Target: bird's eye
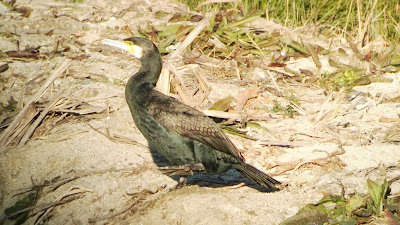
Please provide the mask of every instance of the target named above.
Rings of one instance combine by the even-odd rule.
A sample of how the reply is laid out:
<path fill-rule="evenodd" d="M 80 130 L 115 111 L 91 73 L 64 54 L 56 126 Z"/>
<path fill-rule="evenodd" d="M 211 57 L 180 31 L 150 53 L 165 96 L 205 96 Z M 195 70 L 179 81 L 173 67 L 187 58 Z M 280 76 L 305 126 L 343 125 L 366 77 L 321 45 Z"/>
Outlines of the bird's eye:
<path fill-rule="evenodd" d="M 126 44 L 130 45 L 134 45 L 135 44 L 131 41 L 125 41 Z"/>

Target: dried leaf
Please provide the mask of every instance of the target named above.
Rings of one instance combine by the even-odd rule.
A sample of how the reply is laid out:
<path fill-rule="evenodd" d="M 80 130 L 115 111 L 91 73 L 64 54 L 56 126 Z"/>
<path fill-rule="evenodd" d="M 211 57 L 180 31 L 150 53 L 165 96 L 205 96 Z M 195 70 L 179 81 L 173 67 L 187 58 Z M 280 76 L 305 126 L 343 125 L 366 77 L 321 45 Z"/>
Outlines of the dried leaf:
<path fill-rule="evenodd" d="M 50 110 L 52 111 L 63 112 L 82 115 L 97 113 L 100 113 L 105 111 L 106 110 L 104 107 L 94 106 L 91 105 L 86 103 L 83 103 L 75 107 L 74 109 L 62 108 L 57 108 Z"/>
<path fill-rule="evenodd" d="M 47 36 L 51 36 L 53 34 L 54 30 L 55 29 L 52 29 L 44 34 Z"/>
<path fill-rule="evenodd" d="M 270 67 L 284 67 L 287 65 L 283 63 L 271 63 L 267 66 Z"/>
<path fill-rule="evenodd" d="M 123 29 L 127 34 L 132 35 L 133 35 L 133 33 L 130 28 L 129 25 L 125 25 L 123 28 Z"/>
<path fill-rule="evenodd" d="M 399 121 L 399 118 L 391 118 L 383 116 L 379 119 L 379 122 L 387 123 L 391 123 Z"/>
<path fill-rule="evenodd" d="M 170 19 L 168 22 L 175 22 L 182 21 L 182 15 L 177 13 L 175 13 Z"/>
<path fill-rule="evenodd" d="M 338 51 L 340 53 L 344 55 L 347 55 L 347 53 L 343 48 L 339 48 Z"/>
<path fill-rule="evenodd" d="M 364 56 L 363 60 L 368 61 L 368 62 L 371 61 L 372 57 L 371 52 L 369 52 Z"/>
<path fill-rule="evenodd" d="M 304 69 L 300 69 L 300 72 L 304 74 L 309 77 L 314 77 L 314 74 L 309 70 Z"/>
<path fill-rule="evenodd" d="M 371 209 L 367 208 L 361 208 L 357 210 L 354 213 L 354 215 L 361 217 L 370 217 L 372 214 L 373 213 Z"/>
<path fill-rule="evenodd" d="M 193 15 L 190 19 L 191 22 L 197 22 L 201 21 L 204 17 L 205 16 L 199 15 Z"/>
<path fill-rule="evenodd" d="M 218 101 L 212 105 L 209 109 L 210 110 L 224 111 L 228 111 L 232 102 L 235 99 L 231 96 L 230 96 L 228 97 L 227 97 Z"/>
<path fill-rule="evenodd" d="M 400 225 L 400 223 L 398 219 L 397 220 L 395 216 L 394 216 L 392 212 L 386 209 L 384 211 L 384 219 L 386 224 L 389 225 Z"/>
<path fill-rule="evenodd" d="M 179 27 L 179 28 L 175 35 L 178 38 L 184 36 L 188 34 L 191 29 L 192 31 L 192 26 L 183 26 Z"/>
<path fill-rule="evenodd" d="M 23 50 L 21 51 L 8 51 L 7 54 L 9 57 L 20 58 L 31 58 L 38 59 L 39 57 L 39 52 L 35 52 L 28 50 Z"/>
<path fill-rule="evenodd" d="M 243 109 L 247 103 L 249 99 L 254 98 L 256 98 L 258 95 L 259 87 L 257 86 L 253 86 L 255 87 L 252 87 L 240 92 L 238 95 L 237 99 L 237 103 L 236 110 L 239 111 L 243 110 Z"/>
<path fill-rule="evenodd" d="M 369 77 L 363 76 L 365 77 L 362 77 L 354 81 L 354 85 L 358 86 L 371 84 L 371 81 Z"/>
<path fill-rule="evenodd" d="M 9 67 L 7 63 L 0 65 L 0 73 L 1 73 L 9 69 Z"/>
<path fill-rule="evenodd" d="M 17 8 L 14 10 L 22 14 L 23 17 L 27 18 L 32 14 L 30 13 L 34 10 L 32 8 L 28 7 L 20 7 L 22 8 Z"/>
<path fill-rule="evenodd" d="M 394 124 L 392 127 L 391 126 L 387 132 L 385 139 L 388 141 L 395 142 L 400 142 L 400 123 L 396 123 L 398 124 Z"/>

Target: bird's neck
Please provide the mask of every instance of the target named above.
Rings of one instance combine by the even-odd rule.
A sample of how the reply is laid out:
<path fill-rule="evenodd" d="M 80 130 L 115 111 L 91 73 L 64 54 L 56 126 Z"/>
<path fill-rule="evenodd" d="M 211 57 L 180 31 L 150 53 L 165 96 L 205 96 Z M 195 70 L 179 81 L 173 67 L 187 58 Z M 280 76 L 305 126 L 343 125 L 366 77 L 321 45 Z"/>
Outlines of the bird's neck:
<path fill-rule="evenodd" d="M 128 84 L 133 82 L 134 83 L 130 85 L 134 85 L 136 87 L 142 86 L 146 83 L 150 85 L 151 87 L 155 87 L 156 84 L 161 72 L 162 66 L 162 61 L 160 56 L 158 52 L 155 53 L 146 55 L 145 54 L 141 60 L 141 67 L 139 71 L 134 75 L 132 76 L 128 82 Z"/>
<path fill-rule="evenodd" d="M 150 94 L 155 86 L 160 74 L 162 66 L 162 61 L 160 56 L 158 52 L 151 55 L 145 55 L 141 60 L 141 67 L 139 71 L 130 78 L 126 86 L 125 95 L 131 110 L 135 110 L 140 109 L 143 104 L 147 101 Z"/>

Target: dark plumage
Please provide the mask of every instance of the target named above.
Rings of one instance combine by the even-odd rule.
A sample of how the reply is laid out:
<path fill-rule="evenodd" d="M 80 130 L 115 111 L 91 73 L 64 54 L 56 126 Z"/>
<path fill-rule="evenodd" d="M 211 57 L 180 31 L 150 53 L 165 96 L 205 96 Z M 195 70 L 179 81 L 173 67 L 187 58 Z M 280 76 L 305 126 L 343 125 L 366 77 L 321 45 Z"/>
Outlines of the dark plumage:
<path fill-rule="evenodd" d="M 141 64 L 140 70 L 130 78 L 127 84 L 125 93 L 127 102 L 131 111 L 134 120 L 137 126 L 152 147 L 160 154 L 170 161 L 173 165 L 195 165 L 199 163 L 203 165 L 206 173 L 222 173 L 234 168 L 258 184 L 272 190 L 277 190 L 274 186 L 281 183 L 252 166 L 244 162 L 244 158 L 222 130 L 209 118 L 201 112 L 159 92 L 154 89 L 162 68 L 162 61 L 158 50 L 151 41 L 143 38 L 133 37 L 120 42 L 109 40 L 104 40 L 103 43 L 129 51 L 140 60 Z"/>

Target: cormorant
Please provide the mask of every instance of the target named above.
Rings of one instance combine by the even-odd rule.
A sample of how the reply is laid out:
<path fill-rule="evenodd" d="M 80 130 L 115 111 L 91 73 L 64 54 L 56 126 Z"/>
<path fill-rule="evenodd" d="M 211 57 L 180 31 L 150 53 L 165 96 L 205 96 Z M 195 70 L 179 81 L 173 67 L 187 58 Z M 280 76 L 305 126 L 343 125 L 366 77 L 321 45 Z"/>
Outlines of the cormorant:
<path fill-rule="evenodd" d="M 138 72 L 131 77 L 127 83 L 125 91 L 125 96 L 135 123 L 138 128 L 147 140 L 150 146 L 167 159 L 172 164 L 178 166 L 186 166 L 212 174 L 225 172 L 231 169 L 235 169 L 258 184 L 265 187 L 270 191 L 278 190 L 275 186 L 281 183 L 263 172 L 245 162 L 244 158 L 220 127 L 210 118 L 205 115 L 201 112 L 170 97 L 163 94 L 154 89 L 162 68 L 162 62 L 161 57 L 157 48 L 150 40 L 138 37 L 132 37 L 119 41 L 111 40 L 107 39 L 103 40 L 103 44 L 119 48 L 129 52 L 141 62 L 141 67 Z"/>

